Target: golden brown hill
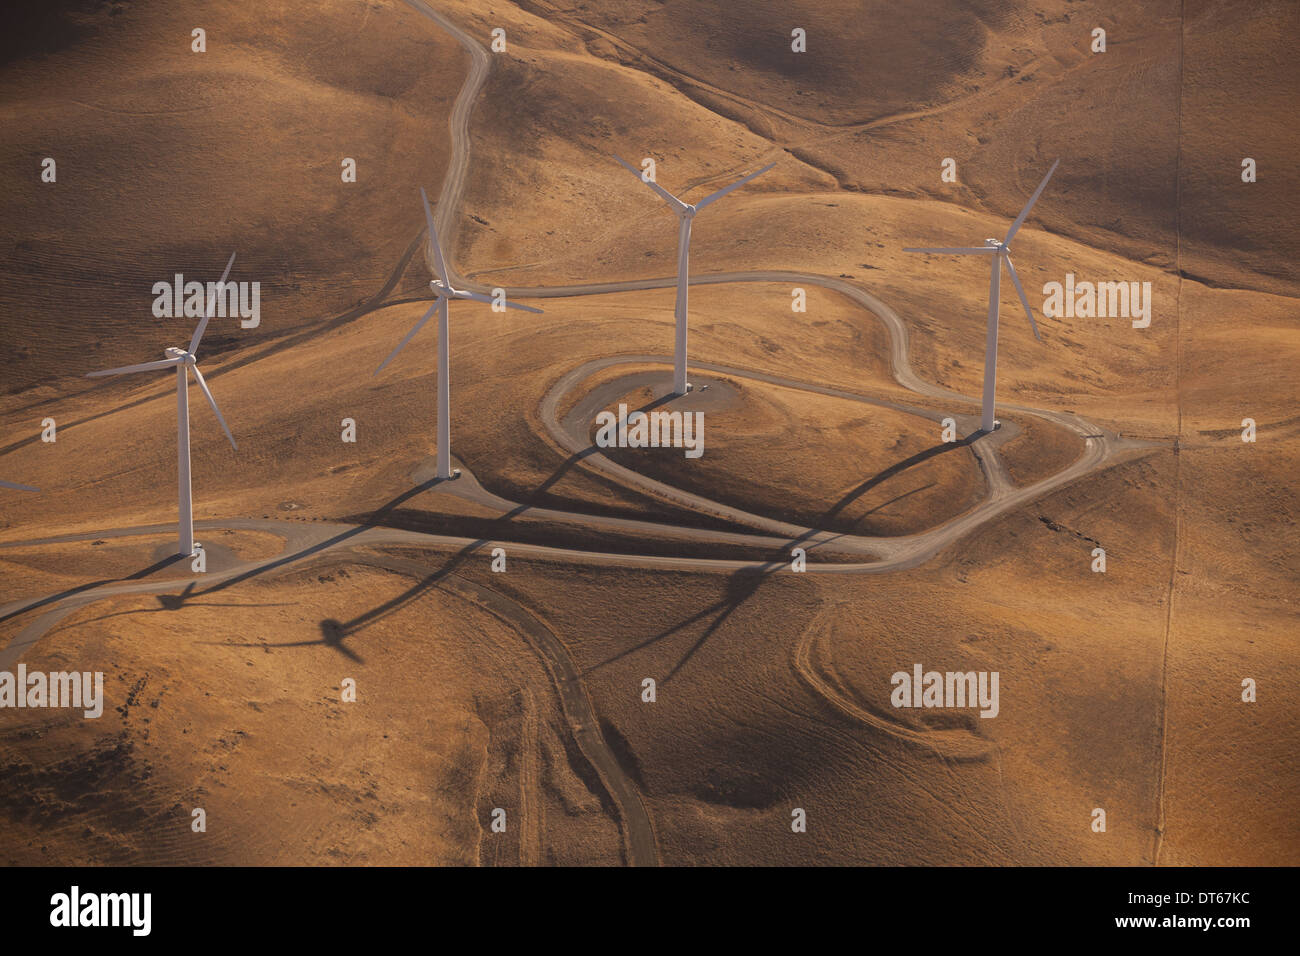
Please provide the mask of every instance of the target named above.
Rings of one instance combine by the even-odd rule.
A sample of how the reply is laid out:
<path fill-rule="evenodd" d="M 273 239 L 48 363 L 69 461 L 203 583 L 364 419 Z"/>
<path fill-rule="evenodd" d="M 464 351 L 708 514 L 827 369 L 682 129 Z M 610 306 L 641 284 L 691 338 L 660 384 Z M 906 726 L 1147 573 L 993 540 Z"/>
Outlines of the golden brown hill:
<path fill-rule="evenodd" d="M 5 128 L 0 157 L 6 187 L 0 200 L 0 354 L 6 354 L 5 391 L 161 356 L 163 345 L 185 345 L 195 320 L 154 317 L 152 286 L 178 273 L 200 281 L 215 281 L 232 250 L 239 253 L 231 280 L 261 283 L 261 326 L 246 330 L 231 318 L 216 322 L 203 346 L 208 354 L 318 322 L 380 292 L 422 228 L 417 187 L 436 189 L 447 163 L 446 117 L 466 72 L 465 54 L 454 40 L 396 0 L 344 6 L 316 1 L 289 5 L 68 4 L 40 15 L 48 42 L 15 55 L 0 70 L 0 120 Z M 206 29 L 206 53 L 191 52 L 191 30 Z M 357 161 L 357 182 L 341 181 L 343 158 Z M 56 161 L 57 182 L 41 182 L 43 158 Z"/>

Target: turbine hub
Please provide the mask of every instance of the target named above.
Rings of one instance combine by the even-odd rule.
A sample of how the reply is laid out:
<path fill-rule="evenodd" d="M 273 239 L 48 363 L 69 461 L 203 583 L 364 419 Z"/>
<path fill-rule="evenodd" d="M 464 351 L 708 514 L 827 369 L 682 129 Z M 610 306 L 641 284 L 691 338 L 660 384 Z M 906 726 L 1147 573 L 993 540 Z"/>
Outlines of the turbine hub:
<path fill-rule="evenodd" d="M 430 289 L 439 297 L 449 297 L 453 295 L 454 291 L 447 285 L 440 280 L 434 280 L 430 282 Z"/>

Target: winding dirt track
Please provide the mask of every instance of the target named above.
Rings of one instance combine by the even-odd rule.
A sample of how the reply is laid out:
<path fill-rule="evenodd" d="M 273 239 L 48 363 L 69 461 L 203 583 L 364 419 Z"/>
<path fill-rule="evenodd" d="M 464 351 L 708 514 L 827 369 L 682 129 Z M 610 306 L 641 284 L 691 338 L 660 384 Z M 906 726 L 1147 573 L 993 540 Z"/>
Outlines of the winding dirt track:
<path fill-rule="evenodd" d="M 490 494 L 469 473 L 437 490 L 471 498 L 490 507 L 597 529 L 651 530 L 698 542 L 743 544 L 774 549 L 829 547 L 862 557 L 856 562 L 807 564 L 807 573 L 882 573 L 916 567 L 986 523 L 1053 490 L 1151 448 L 1153 444 L 1121 439 L 1074 415 L 1005 404 L 1004 408 L 1044 418 L 1081 436 L 1083 455 L 1060 473 L 1026 487 L 1013 486 L 994 447 L 996 435 L 971 444 L 987 480 L 990 495 L 974 508 L 936 528 L 905 537 L 887 538 L 835 534 L 788 524 L 730 507 L 640 475 L 595 453 L 583 457 L 582 464 L 661 500 L 733 521 L 758 533 L 742 534 L 532 508 Z M 658 858 L 652 823 L 637 789 L 602 736 L 578 668 L 561 639 L 514 600 L 450 573 L 454 557 L 443 580 L 451 589 L 478 603 L 525 635 L 550 671 L 573 737 L 602 780 L 621 817 L 628 863 L 654 866 Z M 332 561 L 355 549 L 402 545 L 466 554 L 494 546 L 497 542 L 372 526 L 244 519 L 200 523 L 200 528 L 264 530 L 286 539 L 282 555 L 204 575 L 202 589 L 190 584 L 181 601 L 291 566 L 297 569 L 325 556 Z M 470 148 L 469 119 L 490 66 L 490 54 L 478 41 L 421 0 L 406 0 L 407 4 L 452 34 L 470 54 L 470 70 L 450 115 L 451 159 L 434 217 L 447 249 L 454 249 L 456 216 L 465 188 Z M 883 322 L 889 333 L 892 374 L 899 384 L 917 394 L 974 407 L 978 402 L 920 379 L 909 366 L 907 326 L 891 307 L 864 289 L 839 279 L 793 272 L 757 271 L 692 276 L 691 284 L 770 282 L 817 285 L 847 297 Z M 0 623 L 39 611 L 0 652 L 0 668 L 9 668 L 61 619 L 81 607 L 107 598 L 177 591 L 181 582 L 170 580 L 104 582 L 47 596 L 25 599 L 0 607 Z M 614 566 L 699 571 L 784 571 L 785 563 L 595 552 L 502 541 L 517 555 Z M 665 356 L 622 356 L 585 363 L 562 377 L 541 401 L 541 418 L 551 437 L 571 454 L 586 450 L 589 441 L 573 422 L 560 422 L 556 412 L 564 395 L 595 371 L 624 363 L 669 362 Z M 674 286 L 674 278 L 510 290 L 513 298 L 549 298 L 630 292 Z M 878 405 L 884 404 L 922 415 L 931 414 L 843 390 L 729 366 L 697 364 L 695 368 Z M 3 543 L 1 548 L 170 532 L 171 524 Z M 404 573 L 412 573 L 412 562 L 371 553 L 356 559 Z M 451 263 L 449 281 L 461 288 L 482 288 L 461 278 Z"/>

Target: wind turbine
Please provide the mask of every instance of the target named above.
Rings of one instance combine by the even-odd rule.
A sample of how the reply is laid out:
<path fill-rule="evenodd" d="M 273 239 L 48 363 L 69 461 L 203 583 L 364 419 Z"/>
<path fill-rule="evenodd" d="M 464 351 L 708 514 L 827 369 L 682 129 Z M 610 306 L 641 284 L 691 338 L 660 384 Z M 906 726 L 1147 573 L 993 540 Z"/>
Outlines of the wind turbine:
<path fill-rule="evenodd" d="M 1059 164 L 1058 158 L 1052 165 L 1011 226 L 1003 240 L 987 238 L 983 247 L 931 248 L 904 248 L 905 252 L 948 254 L 989 254 L 991 258 L 991 271 L 986 341 L 981 430 L 986 433 L 992 432 L 997 426 L 994 416 L 1001 265 L 1004 263 L 1026 313 L 1035 338 L 1041 340 L 1029 303 L 1009 255 L 1011 240 L 1023 224 Z"/>
<path fill-rule="evenodd" d="M 0 488 L 30 492 L 39 492 L 39 489 L 26 485 L 0 480 Z"/>
<path fill-rule="evenodd" d="M 616 160 L 662 198 L 677 215 L 679 220 L 677 291 L 675 310 L 675 321 L 674 393 L 681 396 L 688 391 L 686 360 L 689 271 L 688 262 L 692 220 L 699 211 L 773 167 L 774 162 L 707 196 L 694 205 L 687 204 L 650 179 L 646 179 L 643 173 L 616 155 Z"/>
<path fill-rule="evenodd" d="M 429 284 L 437 300 L 374 372 L 376 376 L 386 367 L 437 311 L 439 315 L 438 366 L 437 477 L 442 480 L 451 478 L 450 459 L 449 372 L 449 342 L 448 299 L 465 299 L 492 304 L 498 301 L 489 296 L 474 292 L 454 289 L 450 284 L 450 276 L 442 252 L 425 190 L 420 188 L 427 223 L 429 238 L 435 258 L 437 275 Z M 506 307 L 541 315 L 542 310 L 506 301 Z"/>
<path fill-rule="evenodd" d="M 182 557 L 195 553 L 193 526 L 190 458 L 188 388 L 188 372 L 192 371 L 196 381 L 226 434 L 232 446 L 237 450 L 237 445 L 196 363 L 195 353 L 221 294 L 235 257 L 233 252 L 210 300 L 207 310 L 197 327 L 186 350 L 173 347 L 164 349 L 167 359 L 103 371 L 88 373 L 88 377 L 110 376 L 175 367 L 177 390 L 179 516 L 178 552 Z"/>

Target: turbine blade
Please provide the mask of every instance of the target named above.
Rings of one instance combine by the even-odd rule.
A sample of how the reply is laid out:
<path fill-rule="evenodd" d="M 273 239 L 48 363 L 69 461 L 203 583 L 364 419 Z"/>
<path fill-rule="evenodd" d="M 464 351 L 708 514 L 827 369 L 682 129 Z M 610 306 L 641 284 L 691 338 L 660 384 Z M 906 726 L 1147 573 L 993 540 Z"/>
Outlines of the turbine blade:
<path fill-rule="evenodd" d="M 489 304 L 496 304 L 497 300 L 491 296 L 484 294 L 470 291 L 458 290 L 455 294 L 456 298 L 467 299 Z M 514 309 L 538 314 L 542 314 L 543 310 L 519 304 L 506 299 L 504 303 L 508 309 Z"/>
<path fill-rule="evenodd" d="M 428 232 L 438 272 L 438 278 L 445 283 L 449 283 L 450 279 L 434 222 L 434 218 L 424 189 L 422 186 L 420 190 L 426 217 Z"/>
<path fill-rule="evenodd" d="M 687 205 L 655 182 L 646 180 L 642 176 L 642 172 L 621 158 L 616 155 L 614 157 L 616 161 L 631 172 L 642 182 L 658 194 L 676 211 L 686 210 Z"/>
<path fill-rule="evenodd" d="M 215 296 L 208 301 L 208 307 L 193 335 L 187 351 L 193 356 L 205 331 L 216 304 Z M 217 285 L 217 295 L 221 294 L 237 253 L 233 252 Z"/>
<path fill-rule="evenodd" d="M 0 488 L 30 492 L 39 492 L 39 489 L 31 486 L 0 480 Z"/>
<path fill-rule="evenodd" d="M 439 304 L 437 300 L 399 343 L 397 346 L 373 373 L 376 377 L 396 356 L 433 315 L 437 309 Z"/>
<path fill-rule="evenodd" d="M 1017 292 L 1030 324 L 1036 340 L 1042 341 L 1028 300 L 1009 255 L 1004 255 L 1003 258 L 1008 270 L 1008 273 Z"/>
<path fill-rule="evenodd" d="M 774 167 L 776 163 L 772 163 L 748 175 L 726 187 L 711 194 L 696 204 L 696 211 L 700 210 L 760 175 Z"/>
<path fill-rule="evenodd" d="M 238 447 L 224 418 L 197 365 L 191 368 L 198 384 L 220 423 L 234 449 L 238 451 Z"/>
<path fill-rule="evenodd" d="M 86 377 L 98 377 L 111 376 L 167 368 L 178 364 L 182 359 L 174 358 L 139 364 L 135 365 L 88 373 Z"/>
<path fill-rule="evenodd" d="M 507 308 L 523 311 L 535 314 L 544 314 L 544 310 L 537 308 L 523 305 L 518 303 L 507 301 L 506 304 Z"/>
<path fill-rule="evenodd" d="M 1060 162 L 1059 157 L 1052 165 L 1010 228 L 1004 240 L 1004 245 L 1009 244 L 1012 238 L 1022 225 L 1050 179 Z"/>
<path fill-rule="evenodd" d="M 956 254 L 968 254 L 991 253 L 996 251 L 996 247 L 988 246 L 980 247 L 951 247 L 929 248 L 905 247 L 902 251 L 913 253 Z"/>

